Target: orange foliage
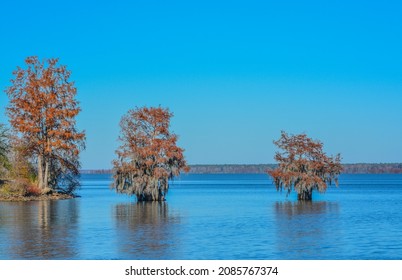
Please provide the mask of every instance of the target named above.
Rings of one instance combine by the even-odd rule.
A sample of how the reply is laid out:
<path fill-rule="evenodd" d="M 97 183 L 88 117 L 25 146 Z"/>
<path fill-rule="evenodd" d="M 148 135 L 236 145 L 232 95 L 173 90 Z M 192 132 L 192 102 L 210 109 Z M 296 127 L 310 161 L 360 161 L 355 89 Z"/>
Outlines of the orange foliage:
<path fill-rule="evenodd" d="M 293 187 L 297 192 L 299 200 L 311 200 L 311 196 L 314 189 L 324 193 L 327 188 L 327 184 L 334 182 L 338 185 L 337 177 L 343 169 L 340 163 L 340 153 L 335 157 L 328 157 L 323 151 L 323 145 L 320 141 L 315 141 L 303 134 L 290 136 L 282 131 L 280 140 L 273 142 L 284 152 L 277 152 L 275 158 L 278 163 L 278 168 L 267 173 L 273 178 L 277 190 L 286 189 L 289 194 Z"/>
<path fill-rule="evenodd" d="M 40 188 L 37 186 L 31 184 L 27 184 L 25 187 L 25 196 L 40 196 L 42 192 Z"/>
<path fill-rule="evenodd" d="M 62 172 L 78 173 L 77 157 L 84 144 L 85 133 L 77 130 L 75 119 L 80 110 L 75 97 L 77 91 L 73 82 L 69 81 L 71 73 L 65 66 L 58 66 L 58 59 L 48 59 L 41 62 L 36 56 L 26 58 L 26 69 L 18 67 L 13 73 L 15 78 L 11 81 L 12 85 L 5 91 L 10 99 L 10 104 L 7 110 L 11 125 L 21 136 L 29 153 L 36 158 L 38 166 L 38 186 L 43 189 L 51 187 L 51 181 L 55 181 L 56 174 L 51 174 L 51 168 L 67 170 Z"/>
<path fill-rule="evenodd" d="M 177 136 L 169 131 L 170 119 L 173 115 L 168 109 L 160 108 L 148 108 L 144 107 L 131 110 L 123 117 L 120 123 L 121 130 L 121 134 L 119 138 L 121 145 L 116 152 L 118 159 L 113 161 L 114 182 L 113 186 L 117 191 L 136 195 L 139 201 L 146 200 L 164 200 L 168 189 L 168 179 L 179 175 L 181 170 L 188 171 L 189 169 L 184 158 L 183 150 L 176 145 Z"/>

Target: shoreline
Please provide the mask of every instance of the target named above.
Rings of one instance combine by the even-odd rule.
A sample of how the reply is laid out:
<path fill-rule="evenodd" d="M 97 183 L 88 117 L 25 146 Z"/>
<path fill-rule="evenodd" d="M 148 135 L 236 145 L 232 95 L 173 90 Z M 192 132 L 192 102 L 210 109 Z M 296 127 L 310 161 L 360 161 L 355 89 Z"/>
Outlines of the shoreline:
<path fill-rule="evenodd" d="M 41 201 L 60 200 L 64 200 L 71 199 L 79 197 L 79 196 L 74 195 L 70 194 L 54 193 L 49 195 L 49 194 L 34 196 L 13 195 L 9 195 L 5 196 L 4 195 L 0 195 L 0 202 L 20 202 L 37 201 Z"/>

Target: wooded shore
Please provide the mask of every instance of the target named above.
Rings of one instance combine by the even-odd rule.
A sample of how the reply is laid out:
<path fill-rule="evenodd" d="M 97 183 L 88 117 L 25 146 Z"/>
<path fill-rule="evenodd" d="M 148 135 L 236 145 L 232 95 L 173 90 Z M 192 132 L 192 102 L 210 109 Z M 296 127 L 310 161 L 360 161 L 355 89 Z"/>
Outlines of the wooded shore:
<path fill-rule="evenodd" d="M 272 170 L 276 168 L 277 164 L 228 164 L 216 165 L 202 164 L 200 165 L 190 165 L 190 169 L 189 174 L 265 174 L 267 170 Z M 355 163 L 353 164 L 343 164 L 343 174 L 402 174 L 402 163 Z M 98 170 L 81 170 L 81 174 L 112 174 L 111 170 L 107 169 L 102 169 Z"/>

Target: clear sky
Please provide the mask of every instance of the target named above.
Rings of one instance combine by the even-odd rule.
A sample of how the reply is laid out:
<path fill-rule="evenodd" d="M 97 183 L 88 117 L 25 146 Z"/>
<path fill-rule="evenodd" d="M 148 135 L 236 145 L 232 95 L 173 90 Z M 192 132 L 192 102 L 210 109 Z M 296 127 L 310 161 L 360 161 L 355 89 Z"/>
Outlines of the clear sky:
<path fill-rule="evenodd" d="M 41 58 L 59 57 L 61 63 L 67 65 L 77 86 L 82 109 L 77 125 L 87 133 L 87 149 L 82 155 L 83 169 L 110 168 L 117 142 L 120 118 L 129 109 L 138 106 L 168 106 L 175 116 L 172 120 L 172 130 L 180 136 L 179 143 L 186 151 L 185 156 L 190 164 L 249 163 L 273 163 L 275 148 L 272 141 L 279 138 L 281 129 L 293 134 L 303 132 L 323 142 L 325 150 L 330 154 L 341 153 L 345 163 L 364 162 L 402 162 L 402 5 L 400 1 L 252 1 L 156 1 L 152 0 L 130 1 L 2 1 L 0 5 L 0 87 L 3 91 L 9 84 L 12 71 L 18 66 L 23 66 L 25 57 L 35 55 Z M 8 101 L 4 92 L 0 96 L 0 122 L 6 122 L 5 107 Z"/>

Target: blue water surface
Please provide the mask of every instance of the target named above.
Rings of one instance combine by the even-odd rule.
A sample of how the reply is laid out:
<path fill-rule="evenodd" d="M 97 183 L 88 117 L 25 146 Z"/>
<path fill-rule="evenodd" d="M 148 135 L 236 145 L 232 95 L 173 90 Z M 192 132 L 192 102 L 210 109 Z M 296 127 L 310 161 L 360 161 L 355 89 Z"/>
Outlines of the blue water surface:
<path fill-rule="evenodd" d="M 187 259 L 191 260 L 272 259 L 284 260 L 291 259 L 402 259 L 402 175 L 387 174 L 375 175 L 341 175 L 339 188 L 330 187 L 325 194 L 314 193 L 312 203 L 297 202 L 296 195 L 277 192 L 270 179 L 264 174 L 206 175 L 189 174 L 172 180 L 166 203 L 136 203 L 135 198 L 117 194 L 109 188 L 111 181 L 110 175 L 82 175 L 82 187 L 78 192 L 80 198 L 62 201 L 0 202 L 0 259 Z"/>

